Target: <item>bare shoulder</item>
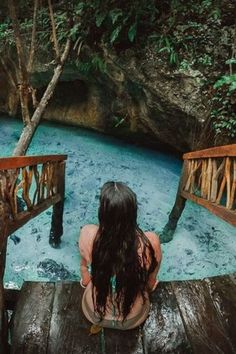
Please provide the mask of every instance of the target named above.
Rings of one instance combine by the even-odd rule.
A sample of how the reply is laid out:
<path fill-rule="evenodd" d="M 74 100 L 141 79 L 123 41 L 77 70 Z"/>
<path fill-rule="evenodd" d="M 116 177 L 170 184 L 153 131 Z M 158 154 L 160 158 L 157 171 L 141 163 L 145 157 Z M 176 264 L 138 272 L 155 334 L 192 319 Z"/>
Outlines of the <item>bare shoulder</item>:
<path fill-rule="evenodd" d="M 146 231 L 148 232 L 145 232 L 146 237 L 148 238 L 154 250 L 156 257 L 157 261 L 160 262 L 161 262 L 162 257 L 162 253 L 160 240 L 159 235 L 154 232 L 150 231 Z"/>
<path fill-rule="evenodd" d="M 159 242 L 160 242 L 160 240 L 159 235 L 152 231 L 146 231 L 144 232 L 147 237 L 151 240 L 155 240 Z"/>
<path fill-rule="evenodd" d="M 82 233 L 90 233 L 88 234 L 92 233 L 97 232 L 98 228 L 98 225 L 92 224 L 87 224 L 83 226 L 80 231 Z"/>
<path fill-rule="evenodd" d="M 98 226 L 94 224 L 85 224 L 80 230 L 79 241 L 82 242 L 86 239 L 88 241 L 89 239 L 93 239 L 96 235 L 98 228 Z"/>

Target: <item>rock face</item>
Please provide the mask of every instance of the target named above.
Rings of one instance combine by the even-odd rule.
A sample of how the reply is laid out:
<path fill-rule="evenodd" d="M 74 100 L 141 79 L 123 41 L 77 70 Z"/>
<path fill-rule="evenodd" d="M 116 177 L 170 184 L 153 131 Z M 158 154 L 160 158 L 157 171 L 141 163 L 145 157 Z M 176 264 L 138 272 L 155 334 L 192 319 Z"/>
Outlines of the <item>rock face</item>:
<path fill-rule="evenodd" d="M 122 59 L 117 61 L 111 57 L 108 66 L 109 77 L 113 84 L 113 92 L 115 92 L 111 107 L 113 116 L 125 117 L 124 124 L 135 134 L 143 134 L 148 135 L 151 140 L 155 140 L 172 147 L 179 151 L 185 151 L 194 148 L 196 134 L 206 119 L 209 108 L 207 102 L 202 94 L 202 89 L 204 82 L 204 75 L 197 71 L 192 71 L 184 72 L 171 70 L 156 58 L 157 54 L 150 49 L 145 52 L 145 56 L 139 58 L 129 51 L 126 54 Z"/>
<path fill-rule="evenodd" d="M 134 141 L 139 141 L 153 145 L 164 145 L 180 152 L 191 150 L 194 145 L 194 136 L 206 118 L 208 108 L 201 91 L 204 76 L 199 72 L 184 73 L 171 71 L 166 67 L 154 60 L 152 52 L 147 52 L 146 57 L 139 60 L 128 51 L 126 56 L 120 61 L 111 57 L 107 57 L 107 74 L 97 74 L 96 80 L 90 81 L 84 78 L 80 78 L 76 72 L 73 80 L 73 74 L 70 81 L 64 81 L 64 75 L 57 87 L 54 96 L 50 102 L 44 115 L 44 119 L 58 121 L 62 123 L 76 125 L 94 129 L 103 132 L 128 138 Z M 5 89 L 1 90 L 0 105 L 0 112 L 16 115 L 18 103 L 18 96 L 14 89 L 9 85 L 6 75 L 2 72 L 0 76 L 0 86 Z M 44 86 L 41 82 L 42 87 L 38 89 L 38 94 L 42 93 Z"/>
<path fill-rule="evenodd" d="M 146 140 L 152 145 L 165 144 L 180 152 L 191 150 L 194 146 L 195 134 L 205 120 L 207 115 L 208 108 L 201 91 L 204 76 L 199 72 L 172 72 L 166 67 L 156 61 L 153 54 L 150 50 L 141 60 L 129 53 L 119 61 L 111 57 L 107 57 L 107 74 L 100 75 L 92 82 L 85 80 L 61 81 L 44 115 L 44 119 L 59 121 L 63 123 L 78 125 L 121 136 L 129 136 L 136 140 Z M 0 111 L 12 115 L 16 114 L 18 98 L 16 93 L 7 82 L 7 77 L 2 73 L 0 77 L 0 86 L 5 89 L 1 90 L 0 105 Z"/>

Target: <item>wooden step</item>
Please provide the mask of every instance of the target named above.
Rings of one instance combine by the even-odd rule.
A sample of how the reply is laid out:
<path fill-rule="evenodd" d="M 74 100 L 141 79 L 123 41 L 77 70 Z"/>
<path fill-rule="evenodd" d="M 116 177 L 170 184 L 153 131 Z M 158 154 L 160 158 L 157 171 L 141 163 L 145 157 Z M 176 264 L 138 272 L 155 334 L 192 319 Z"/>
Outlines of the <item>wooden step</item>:
<path fill-rule="evenodd" d="M 236 353 L 236 341 L 235 337 L 236 329 L 236 277 L 234 275 L 209 278 L 199 281 L 162 282 L 158 285 L 158 289 L 151 296 L 152 305 L 149 317 L 143 326 L 133 330 L 123 331 L 108 329 L 104 329 L 98 334 L 89 336 L 91 323 L 83 316 L 81 305 L 83 290 L 78 282 L 67 282 L 49 283 L 27 282 L 23 285 L 17 305 L 13 320 L 11 354 L 75 354 L 79 353 L 88 354 L 139 354 L 174 353 L 215 353 Z"/>
<path fill-rule="evenodd" d="M 21 293 L 14 316 L 12 333 L 12 345 L 11 354 L 75 354 L 79 353 L 90 354 L 99 354 L 114 353 L 121 354 L 125 353 L 136 354 L 143 354 L 141 336 L 141 332 L 139 328 L 125 332 L 109 329 L 105 329 L 100 333 L 96 335 L 89 335 L 91 324 L 83 315 L 81 305 L 83 290 L 78 282 L 39 283 L 35 282 L 25 282 L 22 288 Z"/>

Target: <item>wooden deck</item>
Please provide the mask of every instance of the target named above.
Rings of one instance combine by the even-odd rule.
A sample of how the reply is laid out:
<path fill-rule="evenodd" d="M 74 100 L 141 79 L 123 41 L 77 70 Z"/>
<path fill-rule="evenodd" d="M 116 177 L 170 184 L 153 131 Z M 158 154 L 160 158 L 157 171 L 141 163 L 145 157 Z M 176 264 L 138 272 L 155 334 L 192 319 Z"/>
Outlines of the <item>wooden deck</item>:
<path fill-rule="evenodd" d="M 207 278 L 201 281 L 191 281 L 163 282 L 159 284 L 158 288 L 152 295 L 152 307 L 148 318 L 143 326 L 133 330 L 123 331 L 105 329 L 98 334 L 89 336 L 90 324 L 83 315 L 81 308 L 81 301 L 83 290 L 77 282 L 40 283 L 34 282 L 27 282 L 23 285 L 13 318 L 12 341 L 11 354 L 75 354 L 79 353 L 88 354 L 120 354 L 189 353 L 203 354 L 208 353 L 236 353 L 236 274 L 232 275 Z"/>

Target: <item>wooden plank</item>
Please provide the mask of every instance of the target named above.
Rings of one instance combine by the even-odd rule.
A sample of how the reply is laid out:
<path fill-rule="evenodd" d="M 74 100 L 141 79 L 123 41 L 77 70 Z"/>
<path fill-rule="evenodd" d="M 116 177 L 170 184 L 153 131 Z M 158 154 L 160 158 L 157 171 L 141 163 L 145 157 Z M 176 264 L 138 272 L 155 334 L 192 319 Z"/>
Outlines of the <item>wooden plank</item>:
<path fill-rule="evenodd" d="M 145 351 L 145 354 L 168 353 L 184 353 L 188 354 L 192 353 L 192 350 L 186 334 L 184 326 L 180 315 L 176 298 L 170 283 L 163 282 L 159 284 L 157 288 L 151 297 L 151 302 L 152 302 L 150 314 L 145 323 L 143 329 L 143 338 Z"/>
<path fill-rule="evenodd" d="M 12 344 L 11 354 L 47 354 L 48 337 L 49 333 L 52 309 L 55 287 L 54 283 L 47 283 L 25 282 L 23 285 L 14 316 L 13 321 Z"/>
<path fill-rule="evenodd" d="M 7 235 L 9 235 L 21 227 L 30 220 L 38 215 L 47 209 L 51 206 L 57 203 L 61 200 L 61 198 L 60 194 L 56 194 L 56 195 L 49 198 L 45 200 L 39 204 L 33 207 L 30 211 L 26 211 L 22 212 L 17 215 L 17 219 L 9 222 L 8 224 L 7 231 Z"/>
<path fill-rule="evenodd" d="M 89 337 L 89 332 L 91 324 L 83 315 L 81 306 L 83 290 L 78 282 L 64 282 L 62 283 L 57 283 L 53 307 L 53 311 L 52 315 L 50 333 L 48 348 L 48 354 L 54 354 L 58 353 L 65 354 L 82 354 L 80 353 L 89 354 L 97 354 L 101 353 L 101 333 Z"/>
<path fill-rule="evenodd" d="M 104 330 L 104 354 L 116 353 L 117 354 L 143 354 L 142 337 L 141 327 L 140 329 L 138 326 L 138 328 L 125 331 L 118 330 L 114 330 L 106 328 Z"/>
<path fill-rule="evenodd" d="M 236 352 L 236 285 L 230 276 L 219 276 L 206 279 L 205 282 L 208 287 L 209 291 L 215 307 L 217 310 L 218 315 L 226 333 L 228 336 L 229 340 L 232 344 L 235 354 Z"/>
<path fill-rule="evenodd" d="M 230 354 L 235 352 L 230 341 L 218 316 L 207 287 L 205 283 L 201 281 L 183 281 L 179 282 L 173 282 L 172 287 L 176 296 L 182 319 L 183 319 L 187 335 L 191 343 L 194 353 L 210 353 L 214 354 L 221 353 L 225 353 Z"/>
<path fill-rule="evenodd" d="M 219 146 L 211 148 L 198 151 L 195 151 L 187 153 L 184 154 L 183 157 L 184 160 L 191 159 L 203 158 L 214 157 L 235 157 L 236 155 L 236 144 L 230 144 L 232 145 Z"/>
<path fill-rule="evenodd" d="M 236 210 L 230 210 L 225 207 L 209 201 L 205 199 L 196 196 L 185 191 L 182 191 L 181 194 L 184 198 L 188 199 L 204 207 L 210 211 L 217 216 L 221 218 L 234 226 L 236 226 Z"/>
<path fill-rule="evenodd" d="M 67 155 L 41 155 L 37 156 L 24 156 L 12 157 L 0 158 L 0 168 L 1 170 L 5 170 L 19 168 L 41 164 L 48 162 L 50 162 L 63 161 L 67 159 Z"/>

